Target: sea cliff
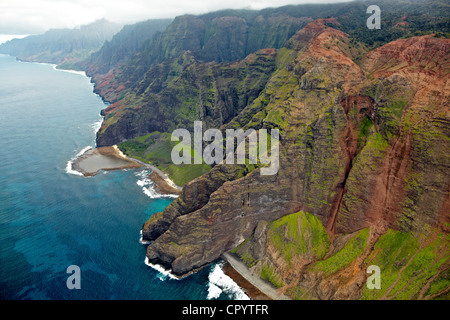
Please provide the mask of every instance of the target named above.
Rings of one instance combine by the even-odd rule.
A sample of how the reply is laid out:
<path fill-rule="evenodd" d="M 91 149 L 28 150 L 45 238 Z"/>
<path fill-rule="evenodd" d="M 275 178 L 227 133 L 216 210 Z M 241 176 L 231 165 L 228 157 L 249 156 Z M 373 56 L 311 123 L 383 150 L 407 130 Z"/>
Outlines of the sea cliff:
<path fill-rule="evenodd" d="M 448 230 L 449 226 L 449 112 L 448 108 L 450 40 L 424 36 L 398 40 L 364 54 L 363 46 L 352 46 L 347 34 L 314 21 L 294 35 L 286 46 L 277 51 L 275 59 L 277 66 L 260 95 L 223 128 L 233 127 L 237 122 L 244 127 L 277 128 L 281 129 L 280 170 L 275 176 L 261 176 L 258 169 L 217 165 L 210 172 L 186 184 L 180 197 L 161 213 L 154 215 L 143 227 L 144 239 L 152 241 L 147 250 L 148 260 L 164 265 L 178 275 L 186 274 L 219 258 L 222 253 L 232 250 L 255 272 L 293 298 L 310 299 L 389 298 L 428 298 L 448 294 L 448 287 L 438 290 L 444 284 L 449 264 Z M 390 271 L 382 291 L 368 291 L 363 285 L 368 276 L 365 269 L 371 264 L 378 264 Z"/>
<path fill-rule="evenodd" d="M 96 91 L 112 104 L 102 112 L 105 118 L 97 137 L 98 146 L 118 144 L 124 152 L 176 172 L 184 172 L 167 164 L 170 146 L 166 135 L 176 128 L 192 129 L 193 121 L 202 120 L 205 128 L 236 129 L 278 129 L 280 133 L 280 168 L 276 175 L 262 176 L 259 165 L 217 165 L 200 169 L 185 182 L 179 197 L 163 211 L 152 216 L 142 227 L 143 239 L 149 242 L 146 255 L 150 262 L 161 264 L 179 276 L 184 276 L 218 259 L 225 253 L 241 260 L 253 274 L 272 284 L 280 294 L 297 299 L 448 299 L 450 204 L 449 200 L 450 164 L 449 62 L 450 39 L 431 31 L 441 27 L 440 4 L 434 2 L 428 9 L 417 3 L 414 11 L 402 12 L 395 2 L 383 2 L 392 14 L 381 31 L 368 32 L 360 13 L 365 11 L 364 2 L 327 7 L 327 14 L 308 11 L 315 19 L 307 18 L 292 7 L 256 13 L 227 11 L 198 16 L 180 16 L 164 31 L 153 36 L 142 50 L 122 64 L 95 78 Z M 365 285 L 371 264 L 380 267 L 383 281 L 381 290 L 371 290 Z M 271 30 L 258 38 L 254 26 Z M 243 31 L 253 37 L 242 38 Z"/>

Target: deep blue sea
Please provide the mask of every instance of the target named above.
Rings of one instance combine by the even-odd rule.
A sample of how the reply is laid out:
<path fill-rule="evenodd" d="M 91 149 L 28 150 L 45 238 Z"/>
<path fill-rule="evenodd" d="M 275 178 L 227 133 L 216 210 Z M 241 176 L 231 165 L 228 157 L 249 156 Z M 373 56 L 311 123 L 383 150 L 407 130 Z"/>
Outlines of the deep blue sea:
<path fill-rule="evenodd" d="M 164 209 L 174 199 L 157 197 L 151 189 L 151 182 L 145 181 L 145 172 L 135 170 L 102 172 L 93 177 L 83 177 L 70 172 L 70 161 L 88 146 L 95 147 L 95 133 L 101 121 L 100 110 L 106 107 L 99 96 L 95 95 L 90 79 L 80 74 L 56 70 L 53 65 L 19 62 L 13 57 L 0 54 L 0 288 L 0 299 L 235 299 L 243 297 L 242 292 L 221 272 L 220 263 L 215 263 L 184 279 L 176 280 L 145 264 L 146 246 L 140 242 L 140 231 L 143 224 L 151 215 Z M 66 282 L 70 275 L 66 271 L 71 264 L 79 266 L 81 273 L 81 289 L 67 289 Z"/>

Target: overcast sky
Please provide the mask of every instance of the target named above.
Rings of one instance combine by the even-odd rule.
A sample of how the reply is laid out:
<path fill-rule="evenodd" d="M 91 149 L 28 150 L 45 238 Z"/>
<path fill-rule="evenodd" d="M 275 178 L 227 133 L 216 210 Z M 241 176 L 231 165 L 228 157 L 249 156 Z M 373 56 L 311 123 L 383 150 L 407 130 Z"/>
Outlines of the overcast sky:
<path fill-rule="evenodd" d="M 243 8 L 260 9 L 268 7 L 276 7 L 288 4 L 345 2 L 349 0 L 226 0 L 0 0 L 0 35 L 40 34 L 51 28 L 72 28 L 89 23 L 102 18 L 112 21 L 127 24 L 152 18 L 170 18 L 187 13 L 198 14 L 228 8 Z"/>

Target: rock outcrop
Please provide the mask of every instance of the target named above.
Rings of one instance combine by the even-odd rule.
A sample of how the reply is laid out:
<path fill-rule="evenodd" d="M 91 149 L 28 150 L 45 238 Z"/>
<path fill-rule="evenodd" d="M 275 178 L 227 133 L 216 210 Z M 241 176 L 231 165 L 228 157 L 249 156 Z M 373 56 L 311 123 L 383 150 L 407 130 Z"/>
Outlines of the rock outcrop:
<path fill-rule="evenodd" d="M 119 143 L 125 140 L 157 131 L 164 132 L 171 132 L 177 128 L 183 128 L 192 129 L 194 121 L 202 120 L 206 128 L 213 127 L 217 128 L 228 122 L 234 117 L 248 104 L 257 98 L 275 68 L 275 59 L 276 55 L 274 50 L 260 50 L 237 62 L 231 63 L 203 63 L 197 60 L 189 50 L 177 58 L 169 59 L 150 68 L 141 81 L 135 85 L 134 90 L 122 99 L 111 105 L 102 112 L 105 118 L 101 128 L 97 134 L 97 146 L 103 146 Z"/>
<path fill-rule="evenodd" d="M 365 54 L 364 46 L 354 45 L 346 34 L 316 21 L 311 23 L 294 35 L 284 48 L 277 51 L 277 67 L 258 97 L 222 128 L 244 127 L 277 128 L 281 130 L 280 169 L 275 176 L 261 176 L 258 169 L 219 177 L 203 176 L 186 185 L 182 196 L 164 211 L 152 217 L 143 227 L 144 238 L 152 241 L 147 250 L 148 260 L 164 265 L 178 275 L 184 275 L 215 260 L 224 252 L 232 250 L 256 272 L 295 298 L 343 299 L 374 297 L 363 289 L 367 274 L 365 269 L 370 261 L 379 261 L 380 249 L 393 256 L 385 264 L 397 276 L 378 298 L 400 297 L 410 291 L 410 284 L 422 284 L 428 288 L 407 297 L 423 298 L 446 294 L 448 290 L 437 290 L 429 278 L 416 275 L 397 292 L 396 285 L 402 282 L 405 271 L 417 266 L 417 257 L 428 252 L 434 252 L 424 266 L 434 276 L 433 280 L 442 280 L 449 267 L 449 248 L 448 244 L 450 161 L 449 116 L 449 74 L 450 40 L 424 36 L 398 40 Z M 223 165 L 217 165 L 211 172 L 231 172 Z M 398 240 L 401 247 L 387 247 L 386 242 Z M 361 64 L 355 64 L 355 58 L 363 54 Z M 395 253 L 402 257 L 402 262 L 395 259 Z M 199 187 L 213 184 L 213 188 Z M 199 199 L 193 206 L 192 199 Z"/>

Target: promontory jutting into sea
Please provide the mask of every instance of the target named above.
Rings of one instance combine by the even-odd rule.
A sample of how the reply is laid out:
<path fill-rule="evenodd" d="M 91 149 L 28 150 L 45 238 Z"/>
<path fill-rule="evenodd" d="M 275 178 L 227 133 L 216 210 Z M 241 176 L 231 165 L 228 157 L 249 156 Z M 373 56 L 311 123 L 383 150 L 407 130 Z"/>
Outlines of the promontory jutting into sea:
<path fill-rule="evenodd" d="M 363 0 L 343 2 L 331 0 L 330 4 L 295 4 L 258 10 L 231 9 L 122 24 L 103 19 L 73 29 L 56 29 L 0 44 L 0 147 L 2 154 L 0 182 L 1 296 L 7 299 L 140 299 L 415 300 L 450 299 L 450 229 L 450 32 L 448 3 L 440 0 Z M 91 9 L 93 15 L 131 14 L 136 0 L 107 2 L 115 9 L 108 11 L 102 1 L 95 3 L 105 11 Z M 208 316 L 225 309 L 188 307 L 186 313 L 207 312 Z M 8 27 L 9 32 L 31 29 L 17 20 Z M 0 30 L 13 16 L 12 12 L 1 17 Z M 34 15 L 28 9 L 23 20 L 32 23 Z"/>
<path fill-rule="evenodd" d="M 52 65 L 20 62 L 9 56 L 0 55 L 0 114 L 0 133 L 3 138 L 0 142 L 3 158 L 0 167 L 0 188 L 2 192 L 0 203 L 1 220 L 0 231 L 2 237 L 0 290 L 2 299 L 205 299 L 209 298 L 231 299 L 244 294 L 213 265 L 184 280 L 175 280 L 145 264 L 145 246 L 139 243 L 141 224 L 153 214 L 163 210 L 174 198 L 164 197 L 155 190 L 147 169 L 134 169 L 114 171 L 102 171 L 94 177 L 86 178 L 68 170 L 71 160 L 88 149 L 95 147 L 95 132 L 99 129 L 100 110 L 106 107 L 99 96 L 93 93 L 90 79 L 82 75 L 55 70 Z M 65 270 L 71 265 L 78 265 L 81 271 L 81 290 L 70 290 L 65 286 L 68 275 Z"/>

